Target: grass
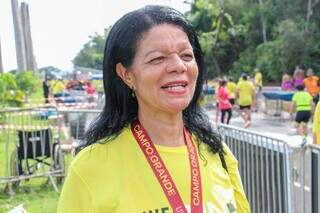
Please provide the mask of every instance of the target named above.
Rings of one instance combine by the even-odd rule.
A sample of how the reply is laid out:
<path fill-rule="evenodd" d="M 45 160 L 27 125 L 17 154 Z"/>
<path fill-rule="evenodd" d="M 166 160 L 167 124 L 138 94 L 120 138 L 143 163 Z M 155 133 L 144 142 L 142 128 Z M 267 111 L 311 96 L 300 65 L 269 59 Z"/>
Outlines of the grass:
<path fill-rule="evenodd" d="M 45 176 L 41 178 L 37 178 L 31 179 L 27 181 L 25 180 L 21 182 L 18 188 L 14 188 L 15 195 L 11 196 L 5 192 L 5 184 L 0 184 L 0 213 L 5 212 L 23 203 L 23 207 L 29 212 L 34 213 L 43 213 L 41 212 L 51 213 L 56 212 L 57 205 L 59 194 L 54 189 L 51 183 Z M 16 149 L 16 145 L 18 141 L 17 134 L 17 129 L 13 130 L 0 130 L 0 179 L 8 176 L 8 173 L 6 163 L 10 158 L 12 152 Z M 49 123 L 44 120 L 40 120 L 34 117 L 19 115 L 21 116 L 12 115 L 10 121 L 5 124 L 24 125 L 29 124 L 45 127 Z M 66 166 L 65 164 L 66 169 L 72 158 L 72 155 L 67 155 L 65 158 Z M 42 167 L 38 169 L 38 172 L 42 172 L 47 171 L 43 165 Z M 58 185 L 59 191 L 61 191 L 61 185 Z"/>
<path fill-rule="evenodd" d="M 38 179 L 33 179 L 27 182 L 25 180 L 20 187 L 15 190 L 16 195 L 12 196 L 7 194 L 2 191 L 0 194 L 0 213 L 4 213 L 18 205 L 23 204 L 24 209 L 28 212 L 35 213 L 41 212 L 52 213 L 56 212 L 57 204 L 59 196 L 59 193 L 55 192 L 51 184 L 49 184 L 45 177 Z M 59 190 L 61 190 L 61 186 L 59 186 Z"/>

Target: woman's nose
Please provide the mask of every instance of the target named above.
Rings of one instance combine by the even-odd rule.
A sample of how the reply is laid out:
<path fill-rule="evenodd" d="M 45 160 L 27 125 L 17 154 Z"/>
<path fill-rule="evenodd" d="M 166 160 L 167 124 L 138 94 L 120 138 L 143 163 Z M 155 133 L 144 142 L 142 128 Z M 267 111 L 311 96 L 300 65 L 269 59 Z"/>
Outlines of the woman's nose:
<path fill-rule="evenodd" d="M 177 54 L 172 54 L 169 59 L 168 62 L 167 71 L 170 72 L 178 72 L 178 73 L 187 71 L 187 67 L 185 63 L 181 57 Z"/>

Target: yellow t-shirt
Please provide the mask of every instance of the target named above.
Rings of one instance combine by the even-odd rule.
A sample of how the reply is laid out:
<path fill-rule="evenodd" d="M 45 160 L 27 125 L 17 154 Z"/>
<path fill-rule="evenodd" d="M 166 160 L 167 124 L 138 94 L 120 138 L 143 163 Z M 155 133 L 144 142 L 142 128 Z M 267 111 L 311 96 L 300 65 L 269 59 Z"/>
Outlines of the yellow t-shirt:
<path fill-rule="evenodd" d="M 295 102 L 296 107 L 296 111 L 310 111 L 312 107 L 312 97 L 308 92 L 304 91 L 299 91 L 295 93 L 292 98 L 292 101 Z"/>
<path fill-rule="evenodd" d="M 237 88 L 239 96 L 238 102 L 240 106 L 247 106 L 251 105 L 253 101 L 254 87 L 252 83 L 253 82 L 247 81 L 240 81 L 237 86 Z"/>
<path fill-rule="evenodd" d="M 261 72 L 257 72 L 255 75 L 255 83 L 257 86 L 261 86 L 262 88 L 262 76 Z"/>
<path fill-rule="evenodd" d="M 226 86 L 228 90 L 230 93 L 230 97 L 235 98 L 237 85 L 235 85 L 237 84 L 231 81 L 229 81 Z"/>
<path fill-rule="evenodd" d="M 318 102 L 318 103 L 315 110 L 313 122 L 313 133 L 315 133 L 317 140 L 317 144 L 320 145 L 320 102 Z"/>
<path fill-rule="evenodd" d="M 125 213 L 164 212 L 168 213 L 173 212 L 169 203 L 157 179 L 132 134 L 130 128 L 125 128 L 120 135 L 111 141 L 103 144 L 94 144 L 81 151 L 72 162 L 61 193 L 58 208 L 58 213 L 67 212 L 88 213 L 92 212 L 99 213 Z M 208 146 L 203 143 L 200 147 L 201 152 L 207 163 L 199 158 L 202 183 L 204 212 L 229 212 L 226 204 L 231 203 L 237 208 L 237 212 L 250 212 L 249 205 L 244 193 L 243 188 L 238 171 L 238 163 L 226 145 L 225 147 L 225 157 L 229 173 L 223 168 L 218 154 L 214 154 L 208 150 Z M 155 145 L 176 185 L 182 199 L 185 204 L 187 209 L 190 210 L 190 168 L 188 156 L 188 152 L 186 146 L 176 147 L 168 147 Z"/>
<path fill-rule="evenodd" d="M 53 83 L 52 88 L 53 94 L 59 93 L 64 91 L 65 90 L 65 86 L 63 82 L 61 81 L 57 81 Z"/>

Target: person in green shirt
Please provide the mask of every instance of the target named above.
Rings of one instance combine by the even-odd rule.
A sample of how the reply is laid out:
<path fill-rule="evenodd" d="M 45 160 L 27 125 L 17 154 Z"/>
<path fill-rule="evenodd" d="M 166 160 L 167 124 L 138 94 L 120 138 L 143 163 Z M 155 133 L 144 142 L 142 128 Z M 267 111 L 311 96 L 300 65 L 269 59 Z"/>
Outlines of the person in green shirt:
<path fill-rule="evenodd" d="M 313 110 L 314 106 L 312 97 L 308 92 L 304 91 L 304 86 L 303 84 L 301 85 L 297 85 L 296 87 L 297 91 L 293 96 L 291 105 L 290 110 L 290 114 L 291 116 L 295 110 L 296 112 L 295 120 L 295 124 L 297 131 L 297 133 L 301 135 L 306 136 L 308 133 L 307 125 L 311 117 Z"/>

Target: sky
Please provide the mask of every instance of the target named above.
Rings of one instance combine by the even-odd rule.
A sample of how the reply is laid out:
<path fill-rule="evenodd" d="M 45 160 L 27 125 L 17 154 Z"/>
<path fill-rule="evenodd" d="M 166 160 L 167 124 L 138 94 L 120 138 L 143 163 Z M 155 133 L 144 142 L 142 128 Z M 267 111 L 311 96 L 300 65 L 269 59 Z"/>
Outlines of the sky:
<path fill-rule="evenodd" d="M 190 5 L 181 0 L 23 0 L 17 0 L 20 2 L 24 2 L 28 3 L 30 16 L 31 28 L 31 33 L 35 57 L 39 68 L 47 66 L 54 66 L 63 70 L 72 70 L 72 60 L 77 54 L 85 43 L 89 41 L 89 36 L 96 33 L 102 34 L 105 28 L 111 25 L 125 13 L 149 4 L 158 4 L 170 6 L 182 12 L 190 10 Z M 13 22 L 12 17 L 11 0 L 0 0 L 0 36 L 3 66 L 5 71 L 17 69 Z"/>

